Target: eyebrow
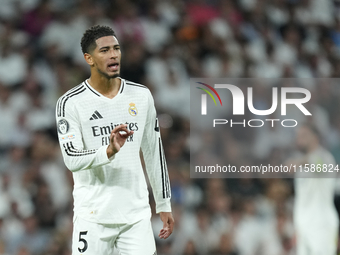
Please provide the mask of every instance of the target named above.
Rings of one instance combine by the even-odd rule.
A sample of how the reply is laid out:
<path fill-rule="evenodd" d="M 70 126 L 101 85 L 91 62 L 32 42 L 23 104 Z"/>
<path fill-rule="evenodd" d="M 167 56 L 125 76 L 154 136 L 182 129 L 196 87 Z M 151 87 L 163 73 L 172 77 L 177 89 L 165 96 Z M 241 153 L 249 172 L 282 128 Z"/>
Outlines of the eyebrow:
<path fill-rule="evenodd" d="M 100 48 L 99 47 L 99 51 L 103 49 L 108 49 L 111 47 L 109 46 L 104 46 Z M 118 44 L 113 45 L 114 49 L 116 47 L 120 47 L 120 45 Z"/>

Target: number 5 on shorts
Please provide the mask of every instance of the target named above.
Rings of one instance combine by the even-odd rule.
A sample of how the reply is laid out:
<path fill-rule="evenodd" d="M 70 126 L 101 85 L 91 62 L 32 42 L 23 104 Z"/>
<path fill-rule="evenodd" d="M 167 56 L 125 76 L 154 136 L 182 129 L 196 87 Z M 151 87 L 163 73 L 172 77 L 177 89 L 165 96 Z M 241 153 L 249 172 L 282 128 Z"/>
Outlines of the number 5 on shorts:
<path fill-rule="evenodd" d="M 83 238 L 82 239 L 82 235 L 87 235 L 87 232 L 89 231 L 83 231 L 79 233 L 79 242 L 83 242 L 84 246 L 83 244 L 83 248 L 79 248 L 78 246 L 78 251 L 83 253 L 84 252 L 87 250 L 88 246 L 88 245 L 87 241 Z"/>

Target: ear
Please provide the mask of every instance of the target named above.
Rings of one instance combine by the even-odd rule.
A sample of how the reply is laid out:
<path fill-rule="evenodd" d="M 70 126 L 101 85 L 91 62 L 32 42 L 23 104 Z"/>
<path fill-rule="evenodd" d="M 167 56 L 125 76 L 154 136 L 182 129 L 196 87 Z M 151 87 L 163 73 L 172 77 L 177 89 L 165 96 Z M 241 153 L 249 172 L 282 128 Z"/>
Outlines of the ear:
<path fill-rule="evenodd" d="M 85 61 L 91 66 L 94 64 L 93 59 L 91 55 L 92 54 L 86 53 L 85 52 L 84 57 Z"/>

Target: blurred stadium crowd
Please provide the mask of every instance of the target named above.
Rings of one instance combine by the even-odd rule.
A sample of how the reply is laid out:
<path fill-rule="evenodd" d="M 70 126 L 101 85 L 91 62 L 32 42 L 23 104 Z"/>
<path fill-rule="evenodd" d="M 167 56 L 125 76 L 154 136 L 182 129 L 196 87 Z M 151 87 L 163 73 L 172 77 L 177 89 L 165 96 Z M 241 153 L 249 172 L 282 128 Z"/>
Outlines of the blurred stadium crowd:
<path fill-rule="evenodd" d="M 189 107 L 189 77 L 263 77 L 270 78 L 293 77 L 297 78 L 340 77 L 340 1 L 325 0 L 119 0 L 2 0 L 0 11 L 0 255 L 69 255 L 72 232 L 72 176 L 63 163 L 56 134 L 55 121 L 55 102 L 60 95 L 89 77 L 89 69 L 82 56 L 80 45 L 82 34 L 90 25 L 105 24 L 114 28 L 122 48 L 122 77 L 148 86 L 152 91 L 158 111 L 172 188 L 173 213 L 176 221 L 175 230 L 171 238 L 161 242 L 157 237 L 158 254 L 189 255 L 199 254 L 232 255 L 295 255 L 292 215 L 294 192 L 291 180 L 259 179 L 190 179 L 189 172 Z M 340 92 L 326 84 L 312 89 L 313 107 L 317 107 L 315 121 L 320 124 L 325 146 L 332 150 L 340 163 L 340 117 L 339 113 Z M 245 164 L 240 152 L 247 146 L 257 152 L 246 160 L 250 164 L 258 159 L 282 163 L 284 152 L 295 148 L 284 140 L 278 145 L 272 143 L 261 134 L 251 132 L 245 137 L 236 131 L 228 137 L 226 155 L 232 164 Z M 156 235 L 161 227 L 159 216 L 152 219 Z M 263 100 L 257 103 L 266 103 L 265 88 L 259 87 L 257 91 Z"/>

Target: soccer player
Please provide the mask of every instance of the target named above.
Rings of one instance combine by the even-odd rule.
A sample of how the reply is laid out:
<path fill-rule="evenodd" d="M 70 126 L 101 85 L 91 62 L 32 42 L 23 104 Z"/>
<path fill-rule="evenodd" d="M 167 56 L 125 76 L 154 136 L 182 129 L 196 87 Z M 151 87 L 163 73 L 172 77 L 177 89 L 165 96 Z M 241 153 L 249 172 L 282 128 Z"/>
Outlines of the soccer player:
<path fill-rule="evenodd" d="M 148 87 L 120 78 L 120 71 L 121 55 L 120 46 L 113 30 L 106 26 L 94 26 L 86 30 L 81 40 L 81 46 L 85 60 L 91 68 L 91 77 L 59 97 L 56 107 L 56 114 L 58 133 L 62 153 L 66 166 L 72 171 L 74 180 L 74 224 L 72 248 L 72 254 L 109 255 L 116 249 L 123 255 L 151 255 L 156 254 L 155 240 L 153 234 L 150 221 L 151 213 L 148 197 L 148 192 L 139 154 L 141 148 L 156 204 L 156 210 L 163 222 L 163 229 L 160 230 L 159 237 L 165 239 L 169 237 L 173 229 L 174 221 L 171 211 L 170 198 L 171 194 L 168 173 L 160 136 L 160 130 L 152 97 Z"/>
<path fill-rule="evenodd" d="M 295 179 L 295 193 L 294 216 L 294 220 L 296 231 L 297 251 L 297 255 L 336 255 L 339 221 L 334 203 L 335 178 L 334 173 L 336 173 L 333 169 L 333 172 L 323 173 L 299 173 Z M 314 168 L 318 165 L 322 167 L 326 166 L 327 169 L 335 168 L 335 161 L 333 156 L 324 148 L 320 144 L 318 132 L 315 128 L 303 124 L 297 131 L 296 140 L 297 147 L 304 155 L 293 162 L 298 166 L 302 165 L 303 167 Z M 299 178 L 308 176 L 310 178 Z"/>

